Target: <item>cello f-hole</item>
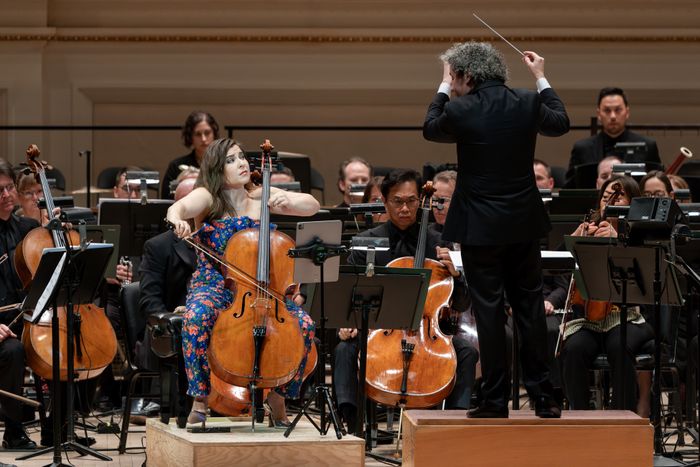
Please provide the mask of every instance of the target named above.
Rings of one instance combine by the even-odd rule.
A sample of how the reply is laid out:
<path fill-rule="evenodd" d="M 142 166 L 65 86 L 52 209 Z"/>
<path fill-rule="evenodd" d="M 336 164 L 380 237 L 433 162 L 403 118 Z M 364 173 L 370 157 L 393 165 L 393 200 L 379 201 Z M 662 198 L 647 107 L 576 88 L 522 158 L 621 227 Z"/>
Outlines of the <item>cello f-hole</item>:
<path fill-rule="evenodd" d="M 233 317 L 236 318 L 241 318 L 244 314 L 246 306 L 246 298 L 253 294 L 249 291 L 243 295 L 240 313 L 233 313 Z"/>
<path fill-rule="evenodd" d="M 280 317 L 279 314 L 279 301 L 277 300 L 275 300 L 275 318 L 278 323 L 284 323 L 285 321 L 285 319 Z"/>

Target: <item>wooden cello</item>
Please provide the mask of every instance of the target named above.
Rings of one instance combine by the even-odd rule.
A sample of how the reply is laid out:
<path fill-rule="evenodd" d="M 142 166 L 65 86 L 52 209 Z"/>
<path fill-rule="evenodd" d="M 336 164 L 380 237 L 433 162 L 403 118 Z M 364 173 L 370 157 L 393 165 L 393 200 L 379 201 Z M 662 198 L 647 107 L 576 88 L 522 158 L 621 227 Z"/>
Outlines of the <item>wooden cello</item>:
<path fill-rule="evenodd" d="M 432 272 L 422 318 L 418 330 L 373 330 L 369 332 L 367 348 L 366 394 L 371 399 L 382 404 L 407 408 L 421 408 L 435 405 L 447 397 L 454 386 L 456 369 L 456 354 L 449 336 L 444 335 L 439 326 L 439 312 L 449 305 L 449 300 L 454 288 L 453 279 L 446 267 L 436 260 L 426 259 L 427 226 L 433 191 L 432 183 L 428 181 L 423 191 L 420 232 L 415 257 L 396 258 L 386 266 L 408 268 L 429 268 Z"/>
<path fill-rule="evenodd" d="M 115 332 L 103 309 L 91 304 L 76 306 L 74 310 L 75 334 L 74 369 L 76 381 L 97 377 L 113 360 L 117 350 L 117 342 Z M 25 289 L 29 287 L 38 267 L 44 248 L 72 246 L 80 243 L 79 233 L 70 230 L 64 237 L 63 232 L 39 227 L 29 232 L 17 247 L 15 255 L 15 267 Z M 41 377 L 49 380 L 53 379 L 52 370 L 52 356 L 51 313 L 46 311 L 40 323 L 34 324 L 25 320 L 22 337 L 28 366 Z M 27 150 L 28 165 L 35 173 L 42 187 L 50 222 L 54 217 L 54 204 L 45 173 L 45 163 L 37 160 L 40 152 L 36 145 L 31 145 Z M 60 353 L 60 378 L 63 382 L 68 379 L 67 368 L 66 311 L 65 307 L 58 307 L 60 327 L 59 341 Z"/>
<path fill-rule="evenodd" d="M 253 389 L 278 387 L 290 381 L 296 374 L 305 353 L 303 337 L 296 318 L 286 310 L 284 292 L 293 281 L 293 261 L 286 253 L 295 246 L 293 240 L 285 234 L 270 228 L 270 210 L 269 205 L 272 144 L 267 140 L 261 147 L 263 151 L 261 160 L 262 176 L 261 210 L 259 228 L 250 228 L 235 233 L 228 242 L 225 252 L 225 261 L 253 280 L 241 280 L 241 274 L 227 274 L 227 278 L 236 282 L 235 300 L 229 308 L 221 312 L 212 330 L 208 356 L 212 372 L 226 383 Z"/>

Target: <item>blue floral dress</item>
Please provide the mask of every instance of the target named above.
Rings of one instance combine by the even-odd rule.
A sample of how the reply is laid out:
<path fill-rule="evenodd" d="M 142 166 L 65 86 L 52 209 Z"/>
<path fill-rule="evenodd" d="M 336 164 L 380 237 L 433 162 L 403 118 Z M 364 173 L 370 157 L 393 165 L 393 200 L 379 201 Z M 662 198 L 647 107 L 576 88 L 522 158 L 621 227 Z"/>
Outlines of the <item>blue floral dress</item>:
<path fill-rule="evenodd" d="M 193 397 L 209 395 L 211 387 L 210 382 L 210 371 L 207 354 L 212 329 L 220 311 L 229 307 L 234 301 L 233 293 L 225 287 L 224 278 L 219 266 L 215 266 L 202 252 L 197 252 L 197 267 L 190 281 L 186 303 L 187 310 L 183 318 L 182 341 L 186 372 L 188 380 L 188 394 Z M 196 235 L 201 243 L 223 256 L 228 241 L 237 231 L 256 226 L 258 222 L 246 217 L 230 217 L 205 223 Z M 295 399 L 299 397 L 304 370 L 315 332 L 314 322 L 305 311 L 288 299 L 285 304 L 289 312 L 298 319 L 305 345 L 305 355 L 294 378 L 283 386 L 274 389 L 285 398 Z"/>

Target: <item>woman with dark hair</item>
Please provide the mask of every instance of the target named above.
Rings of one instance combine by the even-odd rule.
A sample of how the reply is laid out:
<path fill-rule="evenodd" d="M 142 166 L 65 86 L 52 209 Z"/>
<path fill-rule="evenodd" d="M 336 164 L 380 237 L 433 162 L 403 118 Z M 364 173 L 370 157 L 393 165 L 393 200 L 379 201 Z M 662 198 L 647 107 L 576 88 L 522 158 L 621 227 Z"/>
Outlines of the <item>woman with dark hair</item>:
<path fill-rule="evenodd" d="M 181 171 L 180 166 L 183 165 L 191 167 L 199 168 L 203 157 L 210 143 L 219 137 L 219 125 L 211 114 L 203 111 L 194 111 L 188 115 L 183 127 L 181 135 L 185 147 L 193 149 L 190 153 L 186 155 L 173 160 L 169 164 L 161 185 L 161 198 L 166 199 L 173 199 L 170 189 L 170 183 L 177 178 Z"/>
<path fill-rule="evenodd" d="M 627 350 L 624 354 L 627 360 L 624 366 L 625 390 L 624 407 L 621 403 L 622 399 L 619 389 L 615 387 L 619 373 L 624 370 L 619 363 L 620 347 L 620 313 L 617 305 L 612 305 L 612 311 L 600 321 L 595 321 L 582 317 L 569 321 L 564 329 L 564 343 L 561 356 L 562 371 L 567 399 L 572 410 L 585 410 L 590 408 L 588 372 L 597 356 L 602 352 L 607 354 L 611 369 L 611 379 L 613 387 L 612 407 L 617 409 L 636 410 L 643 416 L 648 416 L 649 398 L 649 386 L 647 377 L 639 383 L 639 397 L 637 397 L 637 379 L 634 367 L 634 358 L 648 342 L 654 339 L 653 329 L 647 324 L 638 306 L 628 308 L 627 325 Z M 613 205 L 628 206 L 633 198 L 640 196 L 639 187 L 632 177 L 622 176 L 615 176 L 605 181 L 600 191 L 598 209 L 593 215 L 591 221 L 582 223 L 572 235 L 577 236 L 617 237 L 617 219 L 602 219 L 603 212 L 616 188 L 621 188 L 620 193 Z M 574 306 L 574 316 L 583 316 L 583 311 Z"/>
<path fill-rule="evenodd" d="M 639 186 L 641 191 L 644 196 L 651 197 L 661 197 L 674 198 L 674 190 L 670 179 L 664 172 L 657 170 L 648 172 L 640 181 Z"/>
<path fill-rule="evenodd" d="M 197 230 L 193 235 L 203 244 L 223 255 L 229 239 L 237 231 L 256 226 L 259 221 L 261 205 L 261 188 L 251 184 L 249 164 L 240 143 L 230 139 L 220 139 L 211 143 L 204 156 L 196 189 L 168 209 L 167 219 L 175 225 L 175 232 L 181 239 L 192 234 L 188 220 L 193 219 Z M 196 399 L 188 419 L 188 423 L 201 423 L 206 419 L 207 399 L 210 392 L 210 371 L 207 355 L 211 331 L 219 313 L 233 302 L 233 293 L 226 288 L 221 269 L 200 252 L 197 261 L 197 266 L 189 286 L 182 332 L 186 371 L 189 383 L 188 394 Z M 321 206 L 310 194 L 289 192 L 272 187 L 268 204 L 272 213 L 302 216 L 310 216 L 317 212 Z M 276 426 L 281 427 L 288 424 L 285 409 L 285 398 L 298 398 L 306 359 L 305 355 L 295 377 L 288 383 L 271 391 L 266 402 Z M 290 313 L 297 317 L 308 355 L 315 331 L 313 320 L 299 307 L 287 299 L 286 306 Z"/>

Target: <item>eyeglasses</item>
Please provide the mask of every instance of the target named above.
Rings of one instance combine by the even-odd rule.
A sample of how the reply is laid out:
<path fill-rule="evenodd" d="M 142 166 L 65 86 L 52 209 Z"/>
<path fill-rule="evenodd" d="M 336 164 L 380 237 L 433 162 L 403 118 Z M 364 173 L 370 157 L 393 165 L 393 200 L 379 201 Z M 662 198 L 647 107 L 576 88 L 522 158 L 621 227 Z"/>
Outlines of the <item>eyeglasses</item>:
<path fill-rule="evenodd" d="M 9 184 L 0 186 L 0 193 L 5 192 L 9 194 L 13 193 L 16 187 L 17 186 L 13 183 L 11 183 Z"/>
<path fill-rule="evenodd" d="M 31 190 L 25 191 L 21 193 L 23 197 L 30 198 L 35 196 L 39 198 L 43 195 L 43 190 L 39 189 L 40 190 Z"/>
<path fill-rule="evenodd" d="M 390 204 L 396 207 L 401 207 L 405 205 L 411 208 L 417 207 L 420 202 L 419 198 L 413 197 L 405 199 L 395 197 L 397 198 L 392 198 L 388 200 Z"/>
<path fill-rule="evenodd" d="M 653 197 L 655 198 L 668 197 L 667 193 L 663 191 L 658 191 L 652 192 L 646 191 L 642 194 L 646 197 Z"/>

